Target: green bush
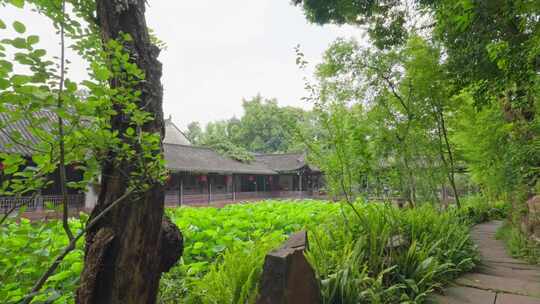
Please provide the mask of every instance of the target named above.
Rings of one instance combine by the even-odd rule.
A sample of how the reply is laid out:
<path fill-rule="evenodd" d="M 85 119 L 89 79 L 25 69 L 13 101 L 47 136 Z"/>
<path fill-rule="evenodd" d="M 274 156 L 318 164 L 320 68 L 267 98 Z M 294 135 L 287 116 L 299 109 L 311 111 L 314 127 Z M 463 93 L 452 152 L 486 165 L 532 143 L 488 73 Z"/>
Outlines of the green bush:
<path fill-rule="evenodd" d="M 473 223 L 482 223 L 491 220 L 500 220 L 505 218 L 509 215 L 510 211 L 510 204 L 501 201 L 491 202 L 487 199 L 481 195 L 473 195 L 463 199 L 461 214 L 462 218 L 470 221 Z"/>
<path fill-rule="evenodd" d="M 520 229 L 513 226 L 508 222 L 506 222 L 497 230 L 496 237 L 504 241 L 506 245 L 508 251 L 513 257 L 523 259 L 533 264 L 540 264 L 540 244 L 530 240 L 520 231 Z"/>
<path fill-rule="evenodd" d="M 427 206 L 403 211 L 387 205 L 377 204 L 356 204 L 361 217 L 355 217 L 349 212 L 346 220 L 337 217 L 330 223 L 314 228 L 311 239 L 311 248 L 307 256 L 314 267 L 320 280 L 324 303 L 385 303 L 422 302 L 429 293 L 439 288 L 457 275 L 473 268 L 477 260 L 475 248 L 469 237 L 469 228 L 455 212 L 440 213 L 433 208 Z M 397 239 L 399 243 L 390 246 Z"/>

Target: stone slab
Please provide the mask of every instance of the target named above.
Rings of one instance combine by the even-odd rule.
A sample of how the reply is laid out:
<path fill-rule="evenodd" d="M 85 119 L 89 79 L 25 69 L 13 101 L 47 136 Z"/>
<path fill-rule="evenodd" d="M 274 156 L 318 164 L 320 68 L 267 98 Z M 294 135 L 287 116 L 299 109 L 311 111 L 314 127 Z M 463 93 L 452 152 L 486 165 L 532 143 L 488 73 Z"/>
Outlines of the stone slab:
<path fill-rule="evenodd" d="M 536 298 L 524 296 L 508 294 L 500 293 L 497 296 L 496 304 L 540 304 L 540 298 Z"/>
<path fill-rule="evenodd" d="M 444 290 L 445 295 L 433 295 L 428 299 L 427 303 L 434 304 L 436 303 L 439 304 L 494 304 L 496 295 L 494 292 L 477 289 L 473 288 L 458 286 L 459 287 L 451 287 Z"/>
<path fill-rule="evenodd" d="M 502 277 L 477 273 L 470 273 L 472 274 L 467 274 L 457 279 L 456 282 L 459 285 L 500 292 L 524 295 L 536 296 L 540 297 L 540 284 L 534 281 L 517 279 L 513 277 Z"/>
<path fill-rule="evenodd" d="M 477 268 L 474 273 L 465 274 L 456 280 L 456 284 L 461 287 L 452 287 L 447 289 L 444 295 L 434 295 L 430 299 L 437 301 L 429 303 L 446 303 L 450 304 L 467 303 L 527 304 L 540 304 L 540 266 L 527 264 L 527 262 L 510 257 L 505 246 L 504 242 L 495 238 L 497 229 L 502 225 L 502 221 L 493 221 L 488 223 L 477 225 L 471 231 L 471 238 L 477 246 L 480 253 L 482 263 Z"/>
<path fill-rule="evenodd" d="M 496 263 L 488 262 L 476 268 L 476 272 L 483 274 L 502 277 L 509 277 L 521 280 L 536 281 L 540 286 L 540 270 L 532 266 L 526 265 L 518 265 L 506 263 Z"/>

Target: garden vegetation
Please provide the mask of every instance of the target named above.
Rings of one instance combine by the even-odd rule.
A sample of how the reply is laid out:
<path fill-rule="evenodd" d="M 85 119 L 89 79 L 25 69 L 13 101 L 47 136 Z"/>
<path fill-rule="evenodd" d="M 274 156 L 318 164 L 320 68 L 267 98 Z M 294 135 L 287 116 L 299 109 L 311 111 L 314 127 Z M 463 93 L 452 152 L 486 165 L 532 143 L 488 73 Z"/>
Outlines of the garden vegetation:
<path fill-rule="evenodd" d="M 19 20 L 7 25 L 0 16 L 0 110 L 10 118 L 0 126 L 3 135 L 27 152 L 1 153 L 0 196 L 35 196 L 58 175 L 62 198 L 62 220 L 32 223 L 23 219 L 11 220 L 10 215 L 24 211 L 24 204 L 9 209 L 0 219 L 0 301 L 28 303 L 72 302 L 150 304 L 160 301 L 167 303 L 253 303 L 264 254 L 279 244 L 289 233 L 303 228 L 308 229 L 312 244 L 307 256 L 315 268 L 326 303 L 373 303 L 422 302 L 426 296 L 460 273 L 473 268 L 478 258 L 467 233 L 470 224 L 510 213 L 511 227 L 501 232 L 515 255 L 537 256 L 519 227 L 526 216 L 535 214 L 524 202 L 540 192 L 540 2 L 536 0 L 292 0 L 304 10 L 307 20 L 319 24 L 349 24 L 367 32 L 367 47 L 353 40 L 339 39 L 331 45 L 315 68 L 315 80 L 304 85 L 314 109 L 309 112 L 278 108 L 276 101 L 258 96 L 245 102 L 246 117 L 211 124 L 203 131 L 193 123 L 187 136 L 239 160 L 249 161 L 251 152 L 306 150 L 310 162 L 325 172 L 329 195 L 348 204 L 316 202 L 271 202 L 214 209 L 208 208 L 170 210 L 164 218 L 164 186 L 168 173 L 164 166 L 161 66 L 157 58 L 163 43 L 146 27 L 145 0 L 0 0 L 0 5 L 33 10 L 49 18 L 58 32 L 59 55 L 38 48 L 39 38 Z M 80 191 L 99 181 L 101 188 L 98 203 L 92 214 L 69 220 L 67 192 Z M 89 63 L 88 80 L 77 83 L 68 78 L 65 50 L 68 46 Z M 412 208 L 400 211 L 391 206 L 364 203 L 361 197 L 399 198 Z M 19 133 L 6 131 L 9 125 L 29 121 L 28 131 L 36 141 L 25 140 Z M 184 232 L 185 250 L 182 260 L 176 264 L 181 252 L 180 234 L 169 218 Z M 297 63 L 302 70 L 309 65 L 298 46 Z M 78 169 L 83 179 L 69 179 L 66 168 Z M 494 208 L 485 201 L 505 201 L 512 207 Z M 51 121 L 30 114 L 38 111 L 50 113 Z M 472 200 L 465 199 L 463 193 L 480 193 Z M 164 243 L 179 250 L 162 250 Z"/>
<path fill-rule="evenodd" d="M 470 224 L 503 215 L 503 205 L 473 204 L 461 210 L 454 209 L 441 213 L 429 205 L 404 211 L 387 204 L 356 202 L 355 206 L 361 216 L 357 217 L 346 205 L 321 201 L 266 201 L 260 203 L 233 205 L 222 208 L 185 208 L 169 209 L 167 213 L 183 232 L 185 239 L 185 250 L 181 262 L 161 278 L 159 303 L 252 303 L 256 299 L 259 280 L 265 255 L 280 245 L 290 233 L 306 228 L 309 234 L 310 249 L 306 256 L 316 271 L 325 303 L 392 303 L 400 302 L 421 303 L 428 294 L 439 288 L 460 273 L 472 269 L 479 259 L 468 233 Z M 62 221 L 55 220 L 33 223 L 23 219 L 20 223 L 11 221 L 0 228 L 0 280 L 3 284 L 0 290 L 0 302 L 15 303 L 21 299 L 53 257 L 61 251 L 69 240 L 63 232 Z M 43 292 L 34 298 L 34 303 L 72 303 L 83 263 L 83 248 L 80 242 L 77 249 L 68 254 L 58 271 L 48 279 Z M 87 216 L 81 213 L 81 219 L 70 219 L 71 229 L 76 233 L 82 229 Z M 397 236 L 403 243 L 393 245 Z"/>

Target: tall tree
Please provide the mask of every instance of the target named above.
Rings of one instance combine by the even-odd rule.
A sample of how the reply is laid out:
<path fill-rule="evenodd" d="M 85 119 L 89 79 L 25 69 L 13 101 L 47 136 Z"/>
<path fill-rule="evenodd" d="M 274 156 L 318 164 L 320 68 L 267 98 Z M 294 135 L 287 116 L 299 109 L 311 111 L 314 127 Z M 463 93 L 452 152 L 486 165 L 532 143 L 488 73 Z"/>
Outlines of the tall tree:
<path fill-rule="evenodd" d="M 445 55 L 442 61 L 453 83 L 453 93 L 457 95 L 464 92 L 471 96 L 474 104 L 479 111 L 485 106 L 489 109 L 499 108 L 507 121 L 512 123 L 506 130 L 510 139 L 504 153 L 509 161 L 500 173 L 507 176 L 505 187 L 507 193 L 516 191 L 518 200 L 524 201 L 524 196 L 531 195 L 536 184 L 540 184 L 540 159 L 537 150 L 540 140 L 538 112 L 540 102 L 538 96 L 539 87 L 540 35 L 538 16 L 540 12 L 540 2 L 533 0 L 456 0 L 385 0 L 381 1 L 361 0 L 330 1 L 308 0 L 293 0 L 294 4 L 302 6 L 309 20 L 320 24 L 331 23 L 364 24 L 368 26 L 370 36 L 379 48 L 394 48 L 403 46 L 405 39 L 392 39 L 396 37 L 407 37 L 416 30 L 421 31 L 434 42 L 442 44 Z M 385 20 L 381 31 L 371 31 L 378 27 L 380 19 Z M 404 14 L 396 14 L 392 11 L 403 11 Z M 425 18 L 414 18 L 422 14 Z M 409 26 L 419 23 L 420 27 Z M 402 16 L 409 19 L 403 20 Z"/>
<path fill-rule="evenodd" d="M 153 169 L 143 166 L 144 162 L 134 162 L 129 159 L 118 159 L 114 157 L 114 151 L 110 151 L 111 157 L 103 165 L 99 200 L 90 217 L 90 222 L 122 197 L 128 195 L 125 203 L 116 205 L 112 210 L 102 216 L 88 232 L 86 239 L 85 262 L 77 295 L 77 303 L 155 303 L 161 274 L 173 265 L 181 249 L 173 245 L 179 245 L 178 230 L 164 219 L 164 196 L 163 187 L 155 175 L 149 177 L 138 173 Z M 108 80 L 111 88 L 132 98 L 139 109 L 144 109 L 148 116 L 142 123 L 133 125 L 133 116 L 140 114 L 134 109 L 127 109 L 121 98 L 112 101 L 116 114 L 112 116 L 111 128 L 121 134 L 125 134 L 119 139 L 133 149 L 140 158 L 154 158 L 161 159 L 162 152 L 161 139 L 164 132 L 162 107 L 161 64 L 157 59 L 160 50 L 151 43 L 145 19 L 145 0 L 119 1 L 97 0 L 97 18 L 104 46 L 115 46 L 114 41 L 119 41 L 121 47 L 113 49 L 109 56 L 111 69 L 115 76 Z M 135 133 L 141 138 L 155 133 L 159 134 L 156 146 L 150 148 L 140 145 L 130 137 Z M 131 193 L 130 187 L 133 179 L 143 179 L 143 190 Z M 133 78 L 138 75 L 143 81 L 133 82 Z M 124 77 L 116 75 L 116 73 L 129 73 Z M 144 74 L 136 73 L 137 68 Z"/>

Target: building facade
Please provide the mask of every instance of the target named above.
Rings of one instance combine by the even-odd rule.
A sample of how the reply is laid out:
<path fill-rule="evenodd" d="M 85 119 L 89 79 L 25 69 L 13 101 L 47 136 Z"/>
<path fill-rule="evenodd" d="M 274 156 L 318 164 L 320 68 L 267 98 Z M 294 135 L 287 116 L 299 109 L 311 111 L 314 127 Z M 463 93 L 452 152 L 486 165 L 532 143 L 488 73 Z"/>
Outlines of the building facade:
<path fill-rule="evenodd" d="M 170 116 L 165 122 L 164 154 L 167 168 L 170 173 L 166 187 L 166 204 L 170 206 L 189 205 L 203 205 L 215 202 L 230 202 L 274 198 L 292 198 L 317 197 L 323 182 L 321 172 L 306 162 L 304 153 L 268 154 L 254 154 L 254 160 L 248 163 L 241 162 L 222 155 L 209 148 L 193 146 L 179 128 L 175 126 Z M 40 194 L 26 197 L 17 197 L 0 196 L 0 211 L 5 211 L 18 204 L 28 205 L 32 209 L 45 208 L 45 204 L 52 203 L 58 205 L 63 201 L 57 183 L 53 183 Z M 6 128 L 0 132 L 0 152 L 21 154 L 31 159 L 31 151 L 16 143 L 8 136 L 11 131 L 22 134 L 25 142 L 37 141 L 27 129 L 28 125 L 23 119 L 14 124 L 7 124 L 7 115 L 0 113 L 0 122 L 4 121 Z M 69 195 L 70 207 L 92 209 L 98 201 L 99 185 L 92 185 L 84 192 L 71 191 Z M 49 113 L 43 111 L 35 114 L 53 120 Z M 76 178 L 77 171 L 73 168 L 68 168 L 68 174 Z M 58 176 L 51 176 L 50 180 L 57 181 Z"/>

